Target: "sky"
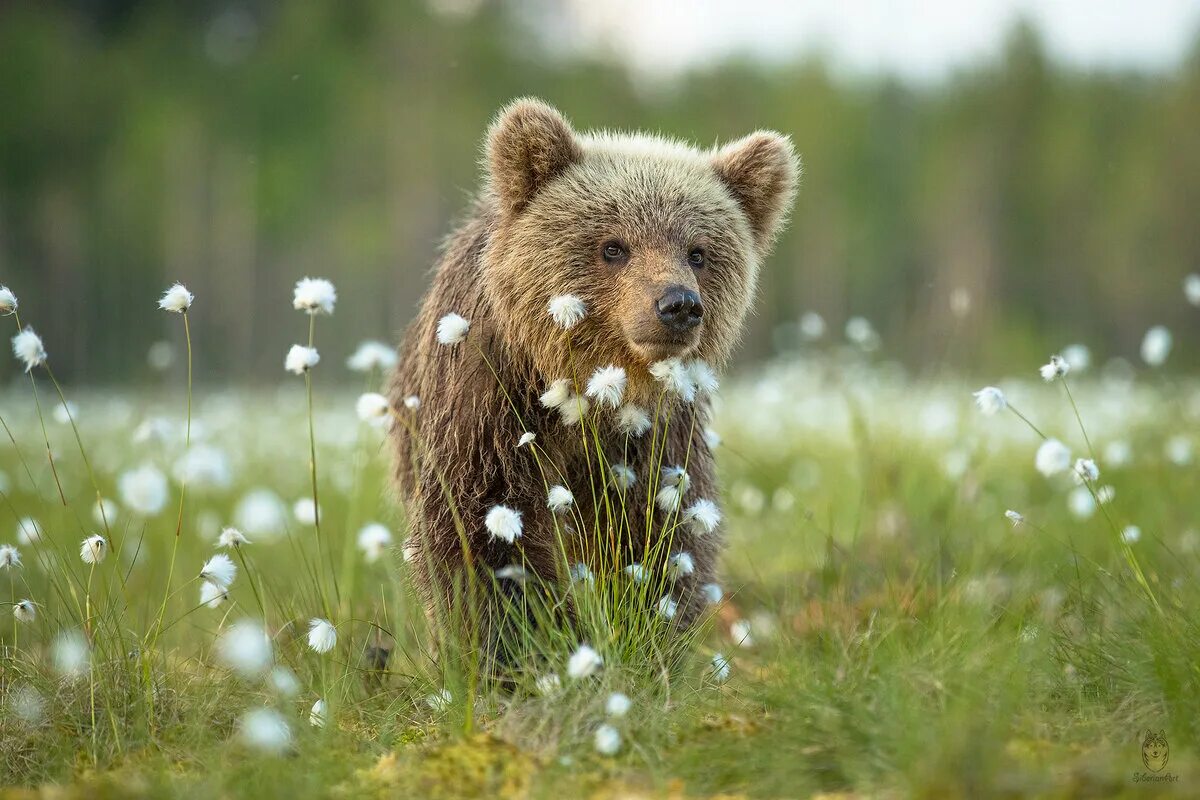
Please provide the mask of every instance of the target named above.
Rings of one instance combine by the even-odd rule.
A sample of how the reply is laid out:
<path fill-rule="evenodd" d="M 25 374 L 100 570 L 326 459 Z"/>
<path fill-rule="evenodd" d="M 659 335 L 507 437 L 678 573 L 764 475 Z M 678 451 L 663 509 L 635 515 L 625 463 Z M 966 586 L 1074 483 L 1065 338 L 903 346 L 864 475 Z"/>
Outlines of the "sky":
<path fill-rule="evenodd" d="M 960 67 L 996 59 L 1011 24 L 1022 16 L 1036 23 L 1053 58 L 1083 68 L 1135 68 L 1155 71 L 1176 68 L 1200 38 L 1200 0 L 879 0 L 570 0 L 563 20 L 561 46 L 610 52 L 636 71 L 648 75 L 673 74 L 731 54 L 749 54 L 768 59 L 790 59 L 808 53 L 823 53 L 837 69 L 853 74 L 894 73 L 918 82 L 938 81 Z"/>

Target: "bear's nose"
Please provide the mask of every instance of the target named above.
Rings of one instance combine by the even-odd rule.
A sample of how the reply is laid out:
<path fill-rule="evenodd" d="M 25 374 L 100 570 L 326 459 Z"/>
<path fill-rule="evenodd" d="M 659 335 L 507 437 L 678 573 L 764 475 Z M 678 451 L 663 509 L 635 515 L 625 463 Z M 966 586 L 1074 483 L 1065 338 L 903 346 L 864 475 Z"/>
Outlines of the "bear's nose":
<path fill-rule="evenodd" d="M 681 286 L 673 286 L 668 288 L 656 302 L 657 315 L 664 325 L 674 331 L 680 332 L 688 330 L 700 324 L 704 311 L 700 296 L 694 291 Z"/>

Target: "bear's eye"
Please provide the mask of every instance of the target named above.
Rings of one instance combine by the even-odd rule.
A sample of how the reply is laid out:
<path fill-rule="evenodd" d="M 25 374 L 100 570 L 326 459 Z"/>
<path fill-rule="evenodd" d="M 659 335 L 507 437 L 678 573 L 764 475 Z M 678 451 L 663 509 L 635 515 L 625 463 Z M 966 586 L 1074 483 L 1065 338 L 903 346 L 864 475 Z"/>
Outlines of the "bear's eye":
<path fill-rule="evenodd" d="M 620 243 L 616 241 L 611 241 L 604 244 L 602 251 L 604 259 L 609 262 L 616 262 L 625 258 L 627 254 L 625 247 Z"/>
<path fill-rule="evenodd" d="M 705 252 L 700 248 L 695 248 L 688 254 L 688 263 L 694 268 L 699 269 L 705 264 Z"/>

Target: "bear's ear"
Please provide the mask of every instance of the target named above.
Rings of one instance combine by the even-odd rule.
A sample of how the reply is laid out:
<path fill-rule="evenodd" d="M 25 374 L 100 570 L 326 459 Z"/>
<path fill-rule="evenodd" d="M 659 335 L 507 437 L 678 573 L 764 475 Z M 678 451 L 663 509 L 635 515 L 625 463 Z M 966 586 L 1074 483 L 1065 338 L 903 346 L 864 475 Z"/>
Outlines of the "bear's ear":
<path fill-rule="evenodd" d="M 713 152 L 712 159 L 714 169 L 746 213 L 758 248 L 765 251 L 781 228 L 795 195 L 801 170 L 800 161 L 794 150 L 789 138 L 771 131 L 758 131 Z"/>
<path fill-rule="evenodd" d="M 499 201 L 502 212 L 506 215 L 519 213 L 542 187 L 569 166 L 582 158 L 582 150 L 569 124 L 557 110 L 537 99 L 525 98 L 513 102 L 500 112 L 488 132 L 486 150 L 489 185 Z"/>

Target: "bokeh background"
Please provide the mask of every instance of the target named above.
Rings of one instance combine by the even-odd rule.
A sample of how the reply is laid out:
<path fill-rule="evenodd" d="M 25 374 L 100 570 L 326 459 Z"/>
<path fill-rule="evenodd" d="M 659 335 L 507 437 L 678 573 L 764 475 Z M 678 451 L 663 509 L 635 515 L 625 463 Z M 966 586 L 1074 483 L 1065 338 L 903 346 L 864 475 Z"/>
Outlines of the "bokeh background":
<path fill-rule="evenodd" d="M 559 106 L 578 126 L 649 129 L 707 144 L 766 126 L 791 134 L 806 163 L 805 179 L 791 226 L 771 261 L 743 352 L 746 363 L 790 346 L 797 320 L 808 310 L 822 314 L 835 338 L 848 318 L 861 314 L 879 330 L 885 354 L 915 372 L 946 367 L 969 373 L 1026 373 L 1068 342 L 1083 341 L 1100 361 L 1119 356 L 1135 363 L 1143 332 L 1160 323 L 1184 341 L 1200 335 L 1200 316 L 1182 300 L 1181 281 L 1200 267 L 1200 8 L 1187 1 L 988 3 L 820 2 L 483 2 L 479 0 L 361 0 L 138 2 L 131 0 L 42 0 L 0 3 L 0 278 L 21 298 L 23 318 L 43 335 L 58 374 L 75 383 L 112 384 L 157 380 L 146 356 L 155 341 L 180 337 L 178 322 L 156 311 L 154 299 L 171 281 L 183 280 L 199 297 L 192 314 L 198 378 L 213 384 L 281 381 L 283 352 L 304 333 L 290 305 L 291 284 L 302 275 L 329 277 L 340 290 L 339 314 L 321 324 L 321 351 L 340 361 L 362 338 L 394 338 L 418 306 L 437 248 L 477 185 L 480 136 L 497 107 L 517 95 L 536 94 Z M 1166 366 L 1194 370 L 1196 350 L 1188 347 Z M 0 359 L 0 382 L 18 376 L 13 359 Z"/>

